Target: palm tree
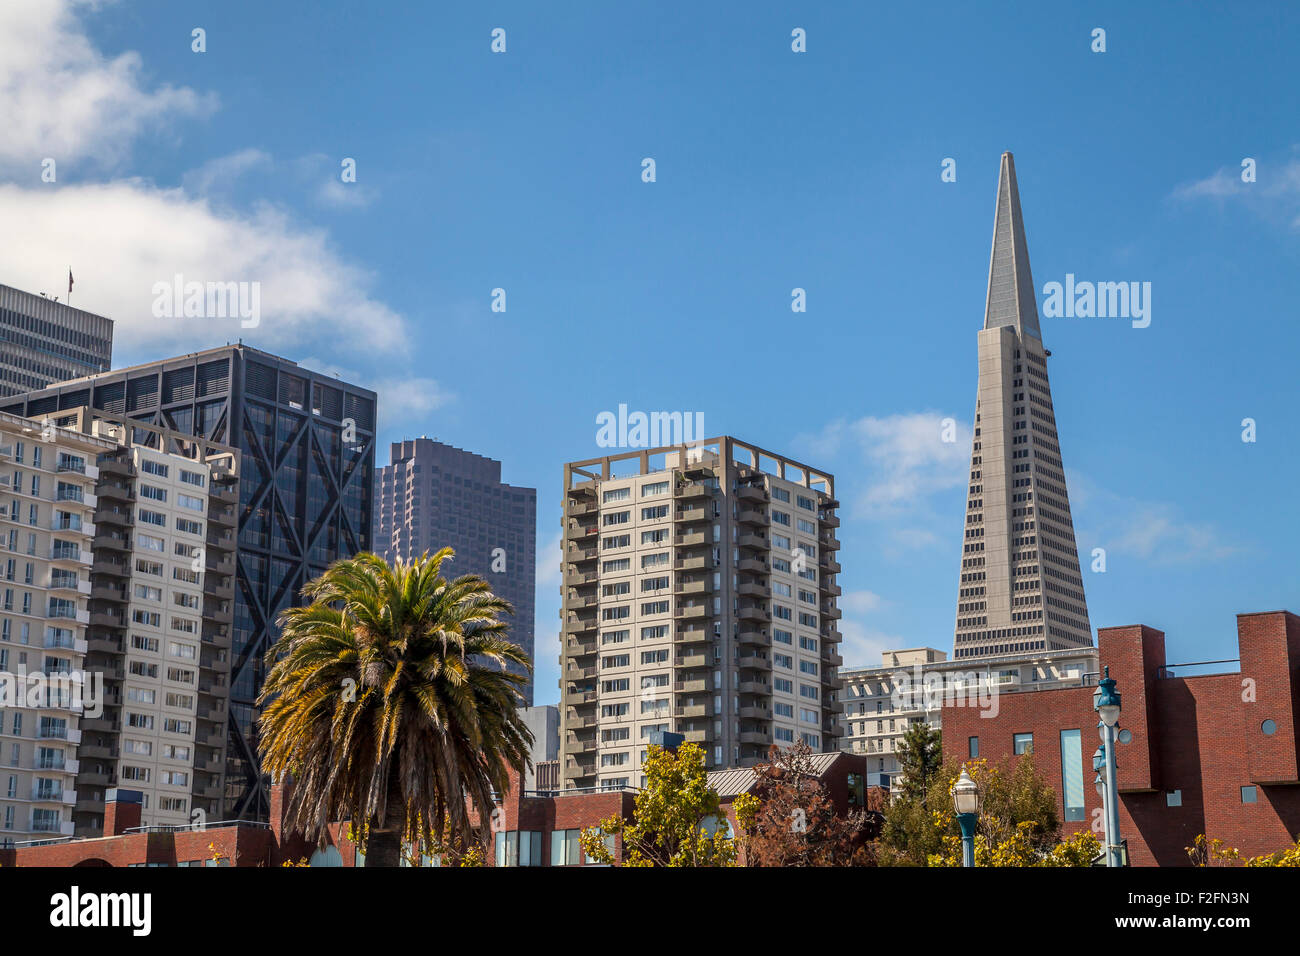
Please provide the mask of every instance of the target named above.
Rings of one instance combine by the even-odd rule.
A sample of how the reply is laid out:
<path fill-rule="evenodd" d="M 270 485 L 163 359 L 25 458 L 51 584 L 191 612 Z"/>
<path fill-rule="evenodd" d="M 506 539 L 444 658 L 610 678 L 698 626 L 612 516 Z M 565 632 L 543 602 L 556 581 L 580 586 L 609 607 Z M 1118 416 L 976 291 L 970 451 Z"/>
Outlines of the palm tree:
<path fill-rule="evenodd" d="M 263 769 L 276 779 L 295 778 L 286 822 L 322 842 L 329 822 L 349 819 L 366 853 L 366 866 L 397 866 L 404 839 L 428 851 L 445 847 L 457 852 L 486 841 L 496 793 L 508 790 L 508 767 L 520 772 L 528 765 L 532 736 L 517 710 L 526 678 L 505 669 L 512 662 L 531 672 L 531 662 L 521 648 L 505 639 L 506 625 L 498 616 L 513 610 L 482 578 L 471 574 L 449 581 L 440 575 L 440 565 L 454 553 L 447 548 L 392 567 L 371 552 L 337 562 L 302 590 L 310 605 L 285 609 L 280 616 L 281 636 L 267 654 L 268 676 L 258 702 L 266 705 L 259 723 Z M 473 824 L 467 802 L 478 816 Z"/>

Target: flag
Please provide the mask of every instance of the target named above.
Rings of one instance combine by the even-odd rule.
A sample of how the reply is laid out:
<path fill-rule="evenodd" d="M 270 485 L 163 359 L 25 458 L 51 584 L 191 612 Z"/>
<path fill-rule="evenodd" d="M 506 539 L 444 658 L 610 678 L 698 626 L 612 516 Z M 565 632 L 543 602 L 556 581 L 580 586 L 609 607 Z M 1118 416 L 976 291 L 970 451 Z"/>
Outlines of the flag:
<path fill-rule="evenodd" d="M 70 269 L 69 273 L 68 294 L 70 295 L 73 287 L 73 275 Z"/>

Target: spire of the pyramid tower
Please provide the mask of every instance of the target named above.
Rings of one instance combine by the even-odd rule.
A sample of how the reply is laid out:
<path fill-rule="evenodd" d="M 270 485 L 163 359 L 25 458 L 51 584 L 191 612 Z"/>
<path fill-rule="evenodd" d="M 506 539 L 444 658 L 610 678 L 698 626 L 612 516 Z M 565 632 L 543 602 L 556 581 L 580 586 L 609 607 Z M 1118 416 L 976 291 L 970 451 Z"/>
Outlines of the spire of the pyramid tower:
<path fill-rule="evenodd" d="M 1036 293 L 1031 274 L 1023 219 L 1020 204 L 1013 155 L 1009 152 L 1002 153 L 995 215 L 995 226 L 991 256 L 986 308 L 985 329 L 1012 325 L 1020 334 L 1028 334 L 1041 339 L 1036 304 Z"/>

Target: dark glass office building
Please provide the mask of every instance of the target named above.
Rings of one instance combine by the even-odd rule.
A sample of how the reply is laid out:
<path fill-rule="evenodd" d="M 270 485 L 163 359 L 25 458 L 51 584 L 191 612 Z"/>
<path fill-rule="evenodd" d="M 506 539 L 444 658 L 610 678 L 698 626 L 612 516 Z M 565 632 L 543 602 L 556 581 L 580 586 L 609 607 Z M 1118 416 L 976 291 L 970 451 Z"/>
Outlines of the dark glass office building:
<path fill-rule="evenodd" d="M 0 398 L 46 387 L 58 382 L 109 370 L 111 363 L 113 321 L 107 318 L 57 302 L 49 298 L 0 285 Z"/>
<path fill-rule="evenodd" d="M 241 450 L 230 703 L 224 812 L 227 818 L 267 820 L 270 792 L 258 769 L 255 702 L 265 675 L 264 655 L 277 632 L 274 620 L 281 609 L 299 601 L 302 585 L 334 561 L 371 548 L 372 499 L 374 472 L 375 393 L 301 367 L 293 362 L 243 345 L 232 345 L 67 382 L 0 401 L 3 410 L 31 418 L 83 405 L 231 445 Z"/>

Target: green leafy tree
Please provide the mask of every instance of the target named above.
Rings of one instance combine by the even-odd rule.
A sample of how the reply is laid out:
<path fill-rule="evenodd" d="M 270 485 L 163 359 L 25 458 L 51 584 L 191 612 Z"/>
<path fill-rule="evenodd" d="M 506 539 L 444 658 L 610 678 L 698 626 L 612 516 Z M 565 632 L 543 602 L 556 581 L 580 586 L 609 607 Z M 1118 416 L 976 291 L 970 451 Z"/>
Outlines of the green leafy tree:
<path fill-rule="evenodd" d="M 924 804 L 931 786 L 942 770 L 943 762 L 941 730 L 931 727 L 925 720 L 916 720 L 910 724 L 900 739 L 897 749 L 897 758 L 900 769 L 899 791 L 904 799 L 919 799 Z"/>
<path fill-rule="evenodd" d="M 1054 791 L 1037 775 L 1031 753 L 1015 759 L 1009 774 L 983 760 L 968 761 L 965 765 L 983 794 L 977 841 L 977 866 L 979 862 L 980 838 L 991 854 L 983 865 L 1025 865 L 1048 856 L 1059 842 L 1060 824 Z M 963 765 L 950 761 L 937 772 L 925 797 L 902 795 L 887 807 L 879 861 L 886 865 L 943 865 L 954 857 L 960 861 L 960 830 L 952 805 L 951 792 Z"/>
<path fill-rule="evenodd" d="M 289 824 L 313 839 L 322 839 L 329 822 L 348 819 L 368 866 L 398 866 L 403 843 L 466 853 L 474 843 L 486 845 L 496 792 L 508 791 L 508 767 L 521 773 L 528 764 L 531 736 L 518 711 L 526 678 L 505 670 L 509 663 L 532 669 L 527 655 L 507 638 L 502 616 L 512 608 L 474 574 L 447 581 L 439 571 L 453 551 L 448 548 L 393 567 L 370 552 L 337 562 L 302 589 L 310 604 L 286 609 L 280 614 L 281 636 L 267 654 L 268 674 L 261 696 L 260 747 L 264 770 L 279 780 L 291 775 L 295 781 L 286 810 Z"/>
<path fill-rule="evenodd" d="M 605 838 L 616 834 L 622 837 L 624 867 L 728 867 L 736 865 L 737 847 L 730 835 L 717 793 L 708 786 L 703 750 L 695 743 L 684 743 L 674 752 L 650 745 L 644 767 L 647 785 L 636 795 L 632 822 L 615 815 L 582 832 L 580 841 L 589 862 L 614 864 L 614 855 Z"/>

